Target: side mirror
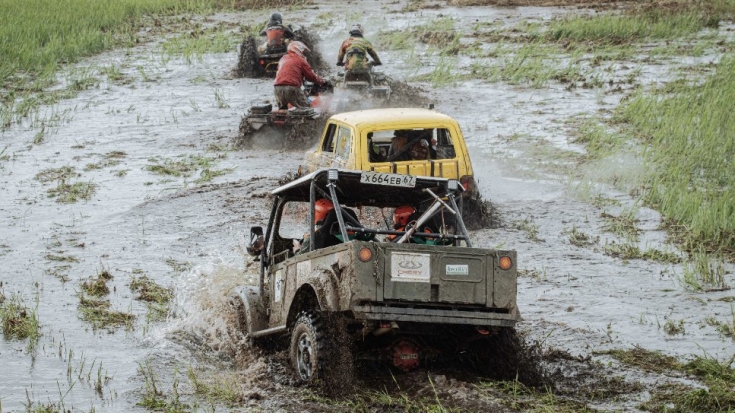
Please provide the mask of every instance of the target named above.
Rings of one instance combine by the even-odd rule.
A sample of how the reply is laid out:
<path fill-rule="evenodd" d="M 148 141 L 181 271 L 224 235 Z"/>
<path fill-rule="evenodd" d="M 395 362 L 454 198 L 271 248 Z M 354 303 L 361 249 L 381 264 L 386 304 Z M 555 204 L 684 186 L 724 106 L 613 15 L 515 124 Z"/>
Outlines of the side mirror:
<path fill-rule="evenodd" d="M 251 228 L 249 241 L 246 247 L 247 252 L 252 256 L 257 256 L 261 254 L 263 250 L 264 246 L 264 242 L 263 229 L 261 226 L 253 226 Z"/>

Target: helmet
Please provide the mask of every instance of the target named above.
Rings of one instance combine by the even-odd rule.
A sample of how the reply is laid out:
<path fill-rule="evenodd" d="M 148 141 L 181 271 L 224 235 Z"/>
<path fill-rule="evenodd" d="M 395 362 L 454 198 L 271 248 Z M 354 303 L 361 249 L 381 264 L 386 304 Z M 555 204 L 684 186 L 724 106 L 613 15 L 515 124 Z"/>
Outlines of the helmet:
<path fill-rule="evenodd" d="M 298 55 L 302 57 L 304 57 L 305 54 L 310 52 L 310 49 L 303 43 L 299 41 L 293 41 L 288 44 L 287 50 L 289 53 L 293 53 Z"/>
<path fill-rule="evenodd" d="M 325 218 L 328 213 L 334 209 L 332 202 L 324 198 L 316 200 L 315 204 L 314 223 L 317 224 Z"/>
<path fill-rule="evenodd" d="M 350 32 L 349 30 L 350 35 L 358 35 L 362 36 L 363 34 L 363 27 L 358 23 L 354 23 L 350 28 Z"/>
<path fill-rule="evenodd" d="M 397 207 L 394 211 L 393 216 L 394 225 L 397 227 L 404 227 L 408 224 L 410 216 L 416 212 L 415 208 L 411 206 L 407 205 Z"/>
<path fill-rule="evenodd" d="M 270 21 L 273 22 L 282 23 L 282 14 L 279 12 L 273 12 L 270 17 Z"/>

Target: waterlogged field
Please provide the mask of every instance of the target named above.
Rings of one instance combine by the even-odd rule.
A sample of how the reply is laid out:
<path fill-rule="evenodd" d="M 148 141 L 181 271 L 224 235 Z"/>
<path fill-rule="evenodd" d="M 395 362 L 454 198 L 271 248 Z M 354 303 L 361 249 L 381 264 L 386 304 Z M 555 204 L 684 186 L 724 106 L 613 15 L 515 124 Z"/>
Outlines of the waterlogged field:
<path fill-rule="evenodd" d="M 270 208 L 268 194 L 304 158 L 301 151 L 236 147 L 240 118 L 251 104 L 271 98 L 271 80 L 236 78 L 237 44 L 265 21 L 272 10 L 225 11 L 253 4 L 129 0 L 104 9 L 89 3 L 89 16 L 63 1 L 27 18 L 28 33 L 63 33 L 64 20 L 71 30 L 61 42 L 47 35 L 21 56 L 2 60 L 2 130 L 0 134 L 0 287 L 0 412 L 128 411 L 409 411 L 454 412 L 559 411 L 734 412 L 735 315 L 732 168 L 732 7 L 729 2 L 658 2 L 655 7 L 625 1 L 628 12 L 600 2 L 596 8 L 550 7 L 580 2 L 490 2 L 474 0 L 293 3 L 281 9 L 287 21 L 319 35 L 324 60 L 332 62 L 351 22 L 360 21 L 381 55 L 383 73 L 420 88 L 408 91 L 461 121 L 482 193 L 493 204 L 492 228 L 472 232 L 475 245 L 517 249 L 520 264 L 519 305 L 524 320 L 519 326 L 529 367 L 513 378 L 477 377 L 445 368 L 396 373 L 379 366 L 364 367 L 353 391 L 337 395 L 295 385 L 281 349 L 248 348 L 225 298 L 233 286 L 256 283 L 258 266 L 242 251 L 243 236 L 252 225 L 264 225 Z M 20 25 L 3 26 L 3 39 L 19 39 Z M 19 10 L 21 3 L 9 1 L 0 11 Z M 69 26 L 69 9 L 81 23 Z"/>

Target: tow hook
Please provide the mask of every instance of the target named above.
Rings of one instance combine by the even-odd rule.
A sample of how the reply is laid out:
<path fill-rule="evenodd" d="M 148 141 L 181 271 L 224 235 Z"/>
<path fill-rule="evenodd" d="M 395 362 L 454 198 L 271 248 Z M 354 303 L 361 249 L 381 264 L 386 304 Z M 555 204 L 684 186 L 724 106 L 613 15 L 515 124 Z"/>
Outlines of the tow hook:
<path fill-rule="evenodd" d="M 390 321 L 392 322 L 382 322 L 378 325 L 380 326 L 374 330 L 373 331 L 373 335 L 377 337 L 385 334 L 389 332 L 394 329 L 399 329 L 399 328 L 398 324 L 394 321 Z"/>

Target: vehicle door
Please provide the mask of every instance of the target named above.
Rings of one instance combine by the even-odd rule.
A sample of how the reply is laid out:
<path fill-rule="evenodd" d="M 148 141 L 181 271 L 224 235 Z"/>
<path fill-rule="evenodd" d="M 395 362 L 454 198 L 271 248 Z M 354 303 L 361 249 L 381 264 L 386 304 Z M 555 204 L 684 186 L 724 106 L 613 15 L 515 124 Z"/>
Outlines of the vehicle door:
<path fill-rule="evenodd" d="M 295 273 L 294 257 L 298 247 L 309 230 L 308 219 L 308 203 L 295 201 L 283 203 L 269 247 L 271 264 L 268 269 L 269 296 L 271 305 L 269 321 L 271 326 L 283 324 L 289 307 L 284 303 L 288 295 L 287 288 L 292 289 L 296 274 Z"/>
<path fill-rule="evenodd" d="M 334 149 L 336 133 L 338 129 L 338 125 L 334 123 L 330 123 L 326 125 L 324 134 L 321 141 L 320 146 L 316 151 L 309 154 L 308 165 L 310 171 L 313 171 L 323 167 L 327 167 L 332 164 L 334 157 Z"/>

